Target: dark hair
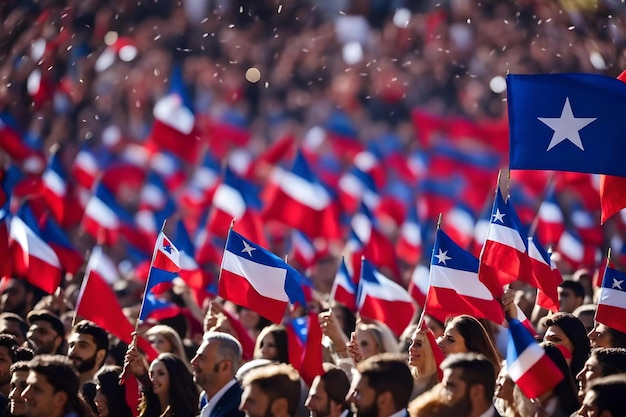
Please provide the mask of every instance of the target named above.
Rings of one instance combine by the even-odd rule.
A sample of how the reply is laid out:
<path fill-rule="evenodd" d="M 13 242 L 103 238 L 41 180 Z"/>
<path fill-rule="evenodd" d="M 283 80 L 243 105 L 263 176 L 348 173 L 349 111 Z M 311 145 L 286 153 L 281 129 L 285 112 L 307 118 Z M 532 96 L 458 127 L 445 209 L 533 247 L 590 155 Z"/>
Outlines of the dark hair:
<path fill-rule="evenodd" d="M 348 409 L 349 408 L 349 404 L 346 398 L 350 388 L 350 381 L 345 371 L 339 368 L 329 369 L 320 376 L 320 380 L 324 383 L 325 391 L 329 399 L 332 400 L 341 405 L 343 410 Z"/>
<path fill-rule="evenodd" d="M 626 348 L 596 348 L 591 351 L 590 357 L 595 357 L 601 369 L 602 376 L 607 376 L 620 373 L 626 373 Z"/>
<path fill-rule="evenodd" d="M 125 400 L 125 387 L 119 384 L 119 377 L 122 371 L 122 367 L 111 365 L 105 365 L 97 371 L 94 378 L 97 383 L 97 387 L 104 396 L 106 398 L 110 416 L 123 417 L 132 417 L 133 413 L 128 406 Z"/>
<path fill-rule="evenodd" d="M 546 319 L 544 324 L 546 328 L 554 325 L 560 328 L 570 340 L 575 348 L 572 354 L 572 359 L 570 365 L 571 376 L 575 376 L 582 368 L 589 355 L 590 349 L 590 342 L 584 326 L 581 321 L 570 313 L 558 312 Z"/>
<path fill-rule="evenodd" d="M 609 411 L 614 416 L 622 415 L 624 406 L 623 404 L 626 393 L 626 375 L 614 375 L 597 378 L 590 382 L 587 388 L 587 392 L 593 391 L 596 395 L 595 404 L 598 410 L 598 414 L 600 414 L 604 411 Z"/>
<path fill-rule="evenodd" d="M 495 389 L 495 383 L 498 372 L 492 361 L 484 355 L 476 352 L 470 352 L 468 353 L 458 353 L 447 356 L 441 364 L 440 368 L 443 370 L 448 369 L 461 369 L 462 373 L 462 379 L 468 388 L 474 385 L 482 385 L 484 388 L 484 397 L 488 404 L 492 402 Z"/>
<path fill-rule="evenodd" d="M 169 406 L 172 411 L 174 416 L 194 416 L 199 414 L 198 401 L 199 393 L 193 379 L 192 375 L 183 360 L 174 354 L 168 353 L 161 353 L 152 363 L 159 362 L 163 363 L 168 372 L 169 382 L 169 396 L 170 402 Z M 142 402 L 139 407 L 145 413 L 139 413 L 146 417 L 159 416 L 161 413 L 159 400 L 152 390 L 145 390 Z"/>
<path fill-rule="evenodd" d="M 65 406 L 64 415 L 73 411 L 77 413 L 78 417 L 84 417 L 93 415 L 79 390 L 80 386 L 79 375 L 72 362 L 68 357 L 61 355 L 52 355 L 44 354 L 35 356 L 28 364 L 29 370 L 45 377 L 47 381 L 57 393 L 59 391 L 67 393 L 67 401 Z"/>
<path fill-rule="evenodd" d="M 611 343 L 613 347 L 620 348 L 626 348 L 626 333 L 624 333 L 608 326 L 607 327 L 607 331 L 609 334 L 611 339 Z"/>
<path fill-rule="evenodd" d="M 4 312 L 0 314 L 0 320 L 4 320 L 17 323 L 18 327 L 24 338 L 25 338 L 28 331 L 28 324 L 22 317 L 15 313 L 11 312 Z"/>
<path fill-rule="evenodd" d="M 568 365 L 560 349 L 553 342 L 542 342 L 540 345 L 542 346 L 547 355 L 558 368 L 564 376 L 564 377 L 553 390 L 554 395 L 559 398 L 560 404 L 563 410 L 568 415 L 577 410 L 580 406 L 577 394 L 576 383 L 573 377 L 569 371 Z"/>
<path fill-rule="evenodd" d="M 501 358 L 494 345 L 492 340 L 489 336 L 487 331 L 481 323 L 475 318 L 469 315 L 464 314 L 447 319 L 444 327 L 451 325 L 455 327 L 464 339 L 465 345 L 469 352 L 479 353 L 483 355 L 492 362 L 497 376 L 500 369 Z"/>
<path fill-rule="evenodd" d="M 73 327 L 72 332 L 78 334 L 84 334 L 91 335 L 96 345 L 96 350 L 108 350 L 109 342 L 108 335 L 107 331 L 93 322 L 88 320 L 82 320 Z"/>
<path fill-rule="evenodd" d="M 563 280 L 559 285 L 559 287 L 566 289 L 570 289 L 574 293 L 575 297 L 580 298 L 584 298 L 585 296 L 585 291 L 584 287 L 580 282 L 571 280 Z"/>
<path fill-rule="evenodd" d="M 286 328 L 282 325 L 276 324 L 272 324 L 262 330 L 258 336 L 255 350 L 261 351 L 260 350 L 261 343 L 263 339 L 267 334 L 271 334 L 273 336 L 276 347 L 277 353 L 277 357 L 275 360 L 282 363 L 289 363 L 288 341 Z"/>
<path fill-rule="evenodd" d="M 18 361 L 29 361 L 34 358 L 34 352 L 31 348 L 24 346 L 19 346 L 14 349 L 15 356 L 15 360 Z"/>
<path fill-rule="evenodd" d="M 38 321 L 45 321 L 49 323 L 53 329 L 61 338 L 65 338 L 65 328 L 63 324 L 58 317 L 53 313 L 47 310 L 32 310 L 27 316 L 27 320 L 30 325 Z"/>
<path fill-rule="evenodd" d="M 245 387 L 254 384 L 268 397 L 270 406 L 276 400 L 282 398 L 287 399 L 288 414 L 295 415 L 297 409 L 300 401 L 301 391 L 300 377 L 297 371 L 291 365 L 284 363 L 280 363 L 261 367 L 254 369 L 247 373 L 243 380 L 242 386 Z"/>
<path fill-rule="evenodd" d="M 407 364 L 406 356 L 401 354 L 387 353 L 382 353 L 371 357 L 361 362 L 357 365 L 357 369 L 362 377 L 367 377 L 368 386 L 374 390 L 377 397 L 380 393 L 387 392 L 391 392 L 393 398 L 395 410 L 396 411 L 407 407 L 413 390 L 414 382 L 410 369 Z"/>
<path fill-rule="evenodd" d="M 0 334 L 0 346 L 4 347 L 6 348 L 11 359 L 12 363 L 16 361 L 16 356 L 15 351 L 18 347 L 18 343 L 16 338 L 12 335 L 6 334 Z"/>

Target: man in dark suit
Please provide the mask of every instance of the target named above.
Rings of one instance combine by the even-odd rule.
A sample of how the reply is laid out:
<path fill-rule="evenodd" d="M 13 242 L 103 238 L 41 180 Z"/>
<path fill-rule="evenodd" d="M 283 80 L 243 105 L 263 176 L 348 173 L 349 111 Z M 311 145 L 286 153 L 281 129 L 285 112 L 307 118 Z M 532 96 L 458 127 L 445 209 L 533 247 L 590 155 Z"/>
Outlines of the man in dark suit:
<path fill-rule="evenodd" d="M 240 343 L 231 335 L 219 332 L 208 332 L 204 334 L 203 341 L 191 362 L 194 380 L 204 391 L 208 402 L 201 410 L 200 417 L 243 417 L 243 413 L 238 410 L 241 399 L 242 390 L 238 382 L 235 378 L 235 374 L 241 362 L 242 350 Z"/>
<path fill-rule="evenodd" d="M 357 416 L 388 417 L 399 417 L 408 416 L 407 407 L 413 390 L 414 380 L 407 363 L 406 356 L 395 354 L 386 353 L 375 355 L 357 364 L 358 375 L 354 377 L 347 398 L 352 404 Z"/>
<path fill-rule="evenodd" d="M 310 417 L 346 417 L 351 416 L 349 409 L 349 403 L 345 400 L 350 387 L 350 382 L 346 373 L 342 370 L 338 368 L 332 368 L 327 370 L 321 375 L 316 377 L 311 385 L 305 405 L 310 411 Z"/>

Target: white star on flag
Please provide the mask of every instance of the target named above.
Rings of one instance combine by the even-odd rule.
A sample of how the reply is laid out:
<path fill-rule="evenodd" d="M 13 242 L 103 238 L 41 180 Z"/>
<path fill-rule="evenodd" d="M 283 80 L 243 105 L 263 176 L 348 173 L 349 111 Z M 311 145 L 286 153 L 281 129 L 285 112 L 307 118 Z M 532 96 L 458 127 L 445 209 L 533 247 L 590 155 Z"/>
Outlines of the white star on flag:
<path fill-rule="evenodd" d="M 435 256 L 438 260 L 438 264 L 442 263 L 447 266 L 446 261 L 449 260 L 453 258 L 447 256 L 447 249 L 446 251 L 442 251 L 440 247 L 439 249 L 439 253 L 436 255 Z"/>
<path fill-rule="evenodd" d="M 583 151 L 584 149 L 580 136 L 579 131 L 598 118 L 578 118 L 574 117 L 569 99 L 567 97 L 560 117 L 554 118 L 538 117 L 538 119 L 554 131 L 551 141 L 546 151 L 548 151 L 563 141 L 568 140 Z"/>
<path fill-rule="evenodd" d="M 621 285 L 625 281 L 623 280 L 618 280 L 614 278 L 613 279 L 612 288 L 617 288 L 621 290 L 623 290 Z"/>
<path fill-rule="evenodd" d="M 257 249 L 249 245 L 246 241 L 242 241 L 244 248 L 240 251 L 247 253 L 251 258 L 252 256 L 252 251 L 256 250 Z"/>
<path fill-rule="evenodd" d="M 496 208 L 496 213 L 491 216 L 494 218 L 494 222 L 500 221 L 498 222 L 504 223 L 503 218 L 506 214 L 507 213 L 501 213 L 499 210 L 499 208 Z"/>

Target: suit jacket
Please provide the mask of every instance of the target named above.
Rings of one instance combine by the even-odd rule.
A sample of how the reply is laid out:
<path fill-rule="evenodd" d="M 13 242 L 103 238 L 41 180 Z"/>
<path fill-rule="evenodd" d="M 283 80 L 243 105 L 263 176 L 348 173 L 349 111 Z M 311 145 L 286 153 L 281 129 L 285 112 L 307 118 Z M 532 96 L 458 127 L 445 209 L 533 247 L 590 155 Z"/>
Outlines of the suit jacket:
<path fill-rule="evenodd" d="M 246 415 L 238 409 L 239 407 L 243 390 L 237 382 L 223 394 L 213 409 L 209 417 L 243 417 Z"/>

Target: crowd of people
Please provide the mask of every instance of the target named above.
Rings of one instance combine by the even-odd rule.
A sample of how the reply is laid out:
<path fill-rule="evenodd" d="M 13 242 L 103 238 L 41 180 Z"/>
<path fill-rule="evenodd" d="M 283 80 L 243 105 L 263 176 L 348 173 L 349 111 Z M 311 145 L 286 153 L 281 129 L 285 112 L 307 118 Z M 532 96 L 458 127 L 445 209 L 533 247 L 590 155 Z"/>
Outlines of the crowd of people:
<path fill-rule="evenodd" d="M 322 165 L 334 166 L 349 163 L 318 144 L 311 133 L 316 126 L 355 137 L 382 150 L 407 155 L 420 147 L 410 113 L 418 107 L 434 114 L 480 120 L 506 119 L 504 75 L 512 73 L 582 72 L 617 76 L 626 66 L 624 22 L 626 10 L 622 2 L 607 0 L 442 1 L 376 0 L 295 1 L 203 0 L 111 1 L 28 0 L 0 3 L 0 128 L 18 126 L 24 145 L 46 157 L 59 148 L 68 172 L 82 146 L 89 145 L 104 166 L 135 145 L 145 145 L 154 121 L 153 105 L 171 90 L 175 71 L 185 83 L 180 91 L 196 114 L 250 131 L 245 147 L 232 143 L 221 156 L 232 164 L 247 165 L 287 131 L 309 146 L 316 146 Z M 470 416 L 624 416 L 620 403 L 626 391 L 626 334 L 594 320 L 598 289 L 593 286 L 593 270 L 579 269 L 559 285 L 559 313 L 536 310 L 529 289 L 514 284 L 502 300 L 508 320 L 517 316 L 516 303 L 531 319 L 542 349 L 564 376 L 557 386 L 539 398 L 527 398 L 518 388 L 506 363 L 507 327 L 463 314 L 442 323 L 427 315 L 398 338 L 385 324 L 357 317 L 347 307 L 329 305 L 327 293 L 340 258 L 331 252 L 313 266 L 314 301 L 324 333 L 324 372 L 307 384 L 290 361 L 287 329 L 250 310 L 221 299 L 198 301 L 187 286 L 179 283 L 167 290 L 169 299 L 184 307 L 181 314 L 141 324 L 132 344 L 126 345 L 95 323 L 74 316 L 81 274 L 67 275 L 59 292 L 47 295 L 18 275 L 3 278 L 0 305 L 0 407 L 5 415 L 34 417 L 99 416 L 187 417 L 266 416 Z M 144 282 L 128 265 L 130 257 L 122 243 L 106 248 L 120 267 L 123 278 L 113 286 L 130 320 L 137 320 Z M 3 170 L 15 163 L 24 173 L 40 175 L 45 165 L 7 146 L 4 130 L 0 135 L 0 160 Z M 71 218 L 63 227 L 73 244 L 84 254 L 94 242 Z M 124 206 L 137 209 L 138 197 L 131 186 L 116 196 Z M 155 354 L 139 349 L 137 339 L 147 338 Z M 399 191 L 389 182 L 384 193 Z M 133 392 L 133 377 L 139 382 L 139 391 Z M 184 167 L 189 175 L 195 166 Z"/>

